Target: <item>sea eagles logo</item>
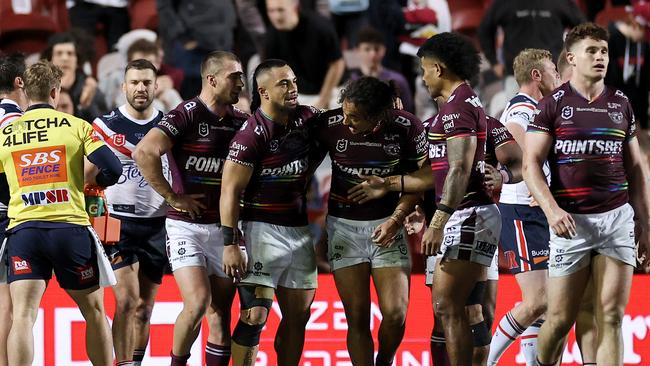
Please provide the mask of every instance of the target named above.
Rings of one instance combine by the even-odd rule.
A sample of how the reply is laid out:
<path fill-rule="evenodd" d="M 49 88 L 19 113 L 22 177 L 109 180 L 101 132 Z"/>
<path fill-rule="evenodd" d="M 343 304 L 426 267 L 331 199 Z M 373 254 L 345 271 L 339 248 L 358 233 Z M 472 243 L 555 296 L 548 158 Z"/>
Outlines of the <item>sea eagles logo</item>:
<path fill-rule="evenodd" d="M 121 134 L 117 134 L 112 136 L 113 141 L 116 146 L 123 146 L 125 143 L 125 135 Z"/>
<path fill-rule="evenodd" d="M 623 113 L 621 112 L 608 112 L 608 114 L 613 123 L 619 124 L 623 122 Z"/>
<path fill-rule="evenodd" d="M 384 149 L 387 154 L 393 156 L 398 156 L 400 152 L 400 146 L 397 144 L 390 144 L 384 146 Z"/>
<path fill-rule="evenodd" d="M 204 137 L 208 136 L 209 132 L 209 127 L 207 123 L 203 122 L 200 122 L 198 128 L 199 126 L 199 128 L 198 132 L 200 136 Z"/>
<path fill-rule="evenodd" d="M 347 150 L 348 144 L 348 140 L 344 139 L 339 139 L 337 142 L 336 146 L 336 150 L 341 153 Z"/>
<path fill-rule="evenodd" d="M 269 148 L 271 152 L 275 152 L 277 151 L 279 147 L 279 143 L 278 140 L 271 140 L 269 143 Z"/>
<path fill-rule="evenodd" d="M 573 117 L 573 111 L 574 111 L 572 106 L 566 106 L 562 108 L 561 115 L 562 118 L 567 120 Z"/>

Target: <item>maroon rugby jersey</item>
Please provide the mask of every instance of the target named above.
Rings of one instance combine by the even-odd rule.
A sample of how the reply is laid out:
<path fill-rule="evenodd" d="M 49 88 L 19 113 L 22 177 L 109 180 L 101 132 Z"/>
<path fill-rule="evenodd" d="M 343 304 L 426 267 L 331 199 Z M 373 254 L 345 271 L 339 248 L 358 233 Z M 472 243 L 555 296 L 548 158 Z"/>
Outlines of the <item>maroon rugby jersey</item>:
<path fill-rule="evenodd" d="M 328 208 L 328 213 L 332 216 L 354 220 L 374 220 L 384 218 L 391 215 L 396 206 L 400 196 L 398 192 L 392 192 L 382 198 L 363 204 L 357 204 L 347 198 L 347 190 L 364 181 L 358 175 L 374 175 L 382 177 L 399 174 L 405 174 L 418 170 L 418 162 L 426 158 L 427 148 L 426 134 L 420 120 L 409 112 L 392 110 L 389 119 L 376 131 L 369 134 L 353 134 L 343 122 L 343 110 L 339 108 L 325 113 L 319 117 L 314 132 L 314 136 L 321 151 L 329 154 L 332 161 L 332 177 Z"/>
<path fill-rule="evenodd" d="M 537 107 L 535 120 L 528 127 L 528 132 L 546 133 L 553 137 L 553 146 L 550 150 L 548 158 L 551 171 L 551 191 L 559 206 L 567 212 L 581 214 L 605 212 L 616 208 L 628 202 L 628 184 L 624 167 L 623 150 L 626 144 L 636 133 L 636 125 L 633 112 L 626 96 L 619 90 L 607 87 L 599 97 L 591 103 L 573 89 L 568 82 L 558 88 L 553 94 L 542 99 Z"/>
<path fill-rule="evenodd" d="M 498 161 L 496 154 L 496 149 L 507 143 L 516 142 L 505 126 L 498 120 L 490 116 L 487 116 L 487 123 L 486 127 L 487 131 L 486 143 L 485 163 L 497 168 Z"/>
<path fill-rule="evenodd" d="M 435 180 L 436 203 L 440 203 L 444 185 L 449 169 L 447 157 L 447 141 L 455 138 L 471 136 L 477 136 L 477 143 L 467 188 L 463 199 L 457 209 L 461 209 L 476 206 L 492 204 L 492 200 L 483 184 L 484 178 L 484 165 L 486 130 L 486 116 L 479 99 L 468 84 L 463 83 L 454 90 L 445 104 L 440 108 L 439 112 L 429 123 L 428 139 L 429 143 L 429 157 Z M 448 187 L 448 189 L 458 189 L 455 187 Z"/>
<path fill-rule="evenodd" d="M 241 220 L 256 221 L 285 226 L 307 226 L 306 201 L 306 187 L 310 153 L 310 146 L 308 126 L 311 122 L 310 119 L 320 112 L 314 108 L 300 105 L 291 115 L 286 126 L 273 122 L 259 109 L 251 116 L 237 133 L 230 146 L 229 160 L 255 169 L 244 193 Z"/>
<path fill-rule="evenodd" d="M 227 116 L 220 117 L 212 112 L 197 96 L 196 97 L 181 104 L 164 116 L 157 126 L 161 130 L 172 139 L 174 145 L 168 157 L 172 180 L 172 188 L 176 194 L 205 194 L 203 198 L 199 199 L 207 208 L 194 220 L 186 213 L 180 212 L 172 208 L 168 209 L 167 217 L 174 219 L 199 223 L 220 223 L 219 204 L 223 165 L 228 154 L 230 142 L 245 121 L 248 115 L 232 106 L 228 108 Z"/>

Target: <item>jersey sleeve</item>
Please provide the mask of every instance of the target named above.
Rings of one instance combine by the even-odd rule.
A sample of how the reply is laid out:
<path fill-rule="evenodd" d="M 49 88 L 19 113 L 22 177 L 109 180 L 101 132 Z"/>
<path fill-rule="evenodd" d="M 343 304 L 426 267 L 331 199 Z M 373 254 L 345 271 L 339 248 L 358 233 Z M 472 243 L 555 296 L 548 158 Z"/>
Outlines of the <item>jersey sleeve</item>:
<path fill-rule="evenodd" d="M 487 139 L 491 141 L 493 146 L 495 150 L 504 145 L 511 142 L 515 142 L 514 138 L 509 132 L 505 126 L 499 121 L 495 119 L 490 118 L 488 121 L 488 134 Z"/>
<path fill-rule="evenodd" d="M 633 109 L 630 103 L 626 99 L 625 110 L 625 117 L 628 122 L 628 128 L 626 134 L 626 141 L 629 141 L 637 135 L 637 128 L 638 128 L 636 120 Z"/>
<path fill-rule="evenodd" d="M 175 141 L 184 131 L 187 128 L 188 122 L 187 116 L 177 110 L 173 110 L 168 113 L 160 120 L 156 126 L 159 129 L 173 141 Z"/>
<path fill-rule="evenodd" d="M 98 133 L 93 129 L 92 125 L 84 121 L 79 121 L 82 123 L 78 123 L 79 127 L 81 130 L 81 136 L 82 142 L 84 149 L 84 155 L 87 156 L 91 154 L 96 150 L 102 146 L 105 146 L 105 144 Z"/>
<path fill-rule="evenodd" d="M 476 136 L 477 134 L 478 118 L 480 118 L 479 114 L 476 109 L 472 107 L 467 103 L 461 103 L 462 107 L 452 113 L 446 114 L 441 116 L 446 139 L 451 139 L 461 137 Z"/>
<path fill-rule="evenodd" d="M 249 167 L 254 168 L 257 162 L 260 160 L 262 151 L 261 147 L 264 140 L 264 131 L 263 127 L 255 122 L 254 117 L 251 117 L 236 134 L 231 142 L 227 160 Z"/>
<path fill-rule="evenodd" d="M 534 113 L 534 117 L 528 125 L 527 132 L 553 134 L 553 129 L 556 113 L 556 104 L 553 98 L 545 97 L 539 104 L 537 108 Z"/>
<path fill-rule="evenodd" d="M 411 127 L 408 131 L 406 149 L 404 156 L 407 162 L 406 171 L 412 172 L 418 169 L 418 163 L 426 158 L 428 154 L 428 144 L 426 132 L 421 121 L 414 117 L 411 121 Z"/>
<path fill-rule="evenodd" d="M 503 125 L 514 124 L 520 126 L 525 132 L 529 124 L 533 119 L 535 107 L 531 104 L 525 103 L 517 103 L 510 108 L 504 117 L 502 121 Z"/>

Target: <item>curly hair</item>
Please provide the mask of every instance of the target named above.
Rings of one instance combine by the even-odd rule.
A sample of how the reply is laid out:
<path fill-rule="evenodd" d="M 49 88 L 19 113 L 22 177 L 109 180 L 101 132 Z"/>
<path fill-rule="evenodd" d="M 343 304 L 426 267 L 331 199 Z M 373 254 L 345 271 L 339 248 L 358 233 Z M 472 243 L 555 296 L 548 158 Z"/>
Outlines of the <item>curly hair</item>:
<path fill-rule="evenodd" d="M 572 47 L 580 41 L 584 39 L 590 38 L 599 41 L 604 41 L 608 42 L 609 38 L 608 31 L 604 28 L 594 23 L 589 22 L 580 24 L 569 31 L 565 39 L 564 48 L 568 51 L 570 51 Z"/>
<path fill-rule="evenodd" d="M 470 80 L 477 76 L 479 72 L 480 58 L 478 50 L 468 38 L 462 35 L 455 33 L 444 32 L 435 35 L 428 39 L 419 49 L 417 53 L 417 57 L 432 57 L 439 60 L 458 77 L 464 80 Z"/>
<path fill-rule="evenodd" d="M 339 103 L 346 101 L 355 105 L 363 113 L 368 117 L 372 119 L 380 116 L 387 111 L 392 109 L 394 100 L 397 96 L 397 89 L 395 85 L 392 81 L 386 82 L 370 76 L 364 76 L 356 80 L 349 82 L 342 92 L 339 99 Z"/>

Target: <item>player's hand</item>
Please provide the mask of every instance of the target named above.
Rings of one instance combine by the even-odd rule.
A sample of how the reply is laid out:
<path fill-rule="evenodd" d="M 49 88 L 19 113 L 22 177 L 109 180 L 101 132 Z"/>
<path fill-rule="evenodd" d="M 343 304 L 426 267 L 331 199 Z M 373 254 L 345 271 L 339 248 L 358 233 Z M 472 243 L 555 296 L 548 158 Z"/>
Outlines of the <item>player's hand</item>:
<path fill-rule="evenodd" d="M 173 194 L 166 201 L 170 206 L 178 211 L 188 213 L 193 220 L 200 215 L 202 209 L 208 209 L 203 203 L 198 200 L 205 197 L 205 194 L 198 194 L 182 195 Z"/>
<path fill-rule="evenodd" d="M 192 50 L 198 47 L 198 42 L 195 40 L 191 40 L 186 42 L 185 41 L 184 45 L 183 45 L 186 50 Z"/>
<path fill-rule="evenodd" d="M 485 171 L 484 186 L 493 192 L 497 191 L 497 192 L 501 190 L 503 183 L 503 177 L 501 174 L 501 172 L 494 167 L 488 164 L 485 164 Z"/>
<path fill-rule="evenodd" d="M 441 250 L 443 234 L 443 229 L 437 229 L 432 227 L 428 227 L 425 232 L 421 242 L 421 251 L 423 255 L 431 256 L 441 254 Z"/>
<path fill-rule="evenodd" d="M 239 245 L 228 245 L 224 246 L 223 253 L 223 270 L 225 274 L 237 280 L 240 280 L 246 272 L 247 264 L 247 257 L 242 250 Z"/>
<path fill-rule="evenodd" d="M 397 96 L 393 98 L 393 109 L 399 110 L 403 110 L 404 108 L 403 102 L 401 98 Z"/>
<path fill-rule="evenodd" d="M 380 198 L 384 196 L 388 193 L 387 184 L 387 180 L 383 178 L 375 176 L 369 176 L 359 175 L 360 178 L 366 180 L 348 190 L 348 198 L 356 203 L 363 204 L 374 199 Z"/>
<path fill-rule="evenodd" d="M 539 207 L 539 203 L 536 200 L 532 194 L 529 194 L 530 199 L 531 197 L 531 202 L 529 204 L 530 207 Z"/>
<path fill-rule="evenodd" d="M 570 214 L 558 207 L 551 211 L 550 215 L 547 216 L 549 226 L 553 229 L 554 233 L 558 236 L 566 239 L 570 239 L 577 235 L 575 222 L 573 218 Z"/>
<path fill-rule="evenodd" d="M 385 247 L 387 248 L 393 245 L 395 241 L 395 238 L 401 225 L 399 225 L 394 219 L 390 218 L 388 220 L 376 227 L 372 235 L 372 239 L 375 244 L 380 247 Z"/>
<path fill-rule="evenodd" d="M 410 214 L 405 218 L 404 227 L 408 235 L 418 234 L 424 227 L 425 223 L 425 214 L 422 208 L 416 204 L 415 211 Z"/>
<path fill-rule="evenodd" d="M 83 109 L 90 106 L 95 95 L 97 90 L 97 82 L 94 78 L 89 76 L 85 80 L 79 100 L 79 107 Z"/>

